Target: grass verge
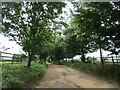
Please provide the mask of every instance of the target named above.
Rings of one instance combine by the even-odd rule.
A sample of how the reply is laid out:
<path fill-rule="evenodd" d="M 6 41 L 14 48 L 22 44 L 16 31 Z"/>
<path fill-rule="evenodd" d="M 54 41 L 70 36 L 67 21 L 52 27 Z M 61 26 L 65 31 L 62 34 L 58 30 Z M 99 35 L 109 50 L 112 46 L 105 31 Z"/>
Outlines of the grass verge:
<path fill-rule="evenodd" d="M 118 82 L 119 84 L 120 82 L 120 66 L 116 65 L 117 66 L 107 65 L 103 68 L 102 69 L 101 65 L 97 64 L 85 63 L 78 62 L 74 62 L 74 63 L 69 61 L 69 62 L 64 63 L 65 65 L 79 70 L 82 70 L 83 72 L 90 73 L 97 76 L 105 77 L 106 79 L 110 79 Z"/>
<path fill-rule="evenodd" d="M 25 64 L 21 63 L 23 64 L 12 64 L 14 65 L 10 64 L 2 64 L 2 88 L 21 88 L 25 87 L 26 83 L 30 81 L 30 82 L 36 78 L 36 77 L 41 76 L 44 74 L 45 70 L 45 66 L 36 62 L 32 62 L 32 64 L 31 68 L 29 68 L 25 67 Z"/>

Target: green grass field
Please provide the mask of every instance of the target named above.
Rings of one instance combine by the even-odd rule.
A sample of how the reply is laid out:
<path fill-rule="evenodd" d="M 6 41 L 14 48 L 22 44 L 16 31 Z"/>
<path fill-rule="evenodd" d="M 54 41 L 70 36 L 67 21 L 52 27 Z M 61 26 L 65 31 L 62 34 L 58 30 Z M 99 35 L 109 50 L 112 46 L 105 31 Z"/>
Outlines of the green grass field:
<path fill-rule="evenodd" d="M 104 62 L 105 64 L 109 64 L 112 65 L 113 64 L 112 60 L 105 60 Z M 114 61 L 114 62 L 116 65 L 120 65 L 120 61 L 116 62 L 118 61 Z M 96 63 L 101 63 L 101 61 L 96 61 Z"/>
<path fill-rule="evenodd" d="M 105 63 L 106 64 L 112 64 L 114 63 L 110 60 L 106 60 Z M 115 61 L 113 62 L 117 65 L 120 65 L 120 61 Z"/>
<path fill-rule="evenodd" d="M 5 62 L 0 62 L 0 64 L 11 64 L 13 63 L 8 61 Z M 21 63 L 19 62 L 13 62 L 14 63 Z"/>
<path fill-rule="evenodd" d="M 5 62 L 0 62 L 0 64 L 4 64 L 11 63 L 13 62 L 7 62 L 9 61 Z"/>

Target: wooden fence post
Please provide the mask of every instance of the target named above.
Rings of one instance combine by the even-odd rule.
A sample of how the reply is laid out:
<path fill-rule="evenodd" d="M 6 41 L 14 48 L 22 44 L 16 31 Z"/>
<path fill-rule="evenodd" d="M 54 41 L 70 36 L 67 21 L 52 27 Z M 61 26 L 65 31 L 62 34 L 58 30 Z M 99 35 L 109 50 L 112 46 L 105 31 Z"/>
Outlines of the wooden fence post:
<path fill-rule="evenodd" d="M 15 56 L 15 53 L 12 58 L 12 64 L 13 64 Z"/>
<path fill-rule="evenodd" d="M 0 50 L 0 59 L 1 61 L 1 56 L 2 52 Z"/>
<path fill-rule="evenodd" d="M 112 57 L 113 67 L 115 64 L 113 57 L 112 55 Z"/>
<path fill-rule="evenodd" d="M 20 58 L 20 63 L 21 63 L 23 59 L 22 58 L 21 56 Z"/>

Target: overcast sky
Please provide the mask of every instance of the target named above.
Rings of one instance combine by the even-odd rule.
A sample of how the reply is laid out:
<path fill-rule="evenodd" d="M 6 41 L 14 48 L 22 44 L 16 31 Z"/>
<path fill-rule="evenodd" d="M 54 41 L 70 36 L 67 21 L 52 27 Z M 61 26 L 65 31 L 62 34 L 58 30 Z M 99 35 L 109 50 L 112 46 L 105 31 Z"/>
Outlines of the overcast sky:
<path fill-rule="evenodd" d="M 15 41 L 9 41 L 9 38 L 4 36 L 5 35 L 1 35 L 0 33 L 0 51 L 2 51 L 11 53 L 15 54 L 14 53 L 18 54 L 23 52 L 20 46 L 18 44 L 17 45 Z M 5 49 L 7 48 L 11 48 L 6 50 L 5 50 L 3 49 L 5 46 Z"/>

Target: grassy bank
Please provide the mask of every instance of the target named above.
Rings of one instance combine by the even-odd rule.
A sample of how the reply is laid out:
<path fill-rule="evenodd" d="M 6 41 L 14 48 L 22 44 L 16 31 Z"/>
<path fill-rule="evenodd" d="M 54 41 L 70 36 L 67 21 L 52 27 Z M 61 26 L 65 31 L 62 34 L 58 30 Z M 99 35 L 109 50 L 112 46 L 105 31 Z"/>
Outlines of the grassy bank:
<path fill-rule="evenodd" d="M 43 74 L 45 71 L 45 66 L 36 62 L 33 62 L 31 67 L 30 69 L 25 66 L 25 63 L 19 64 L 12 64 L 14 65 L 10 64 L 2 64 L 2 87 L 5 88 L 23 88 L 26 84 L 26 83 L 30 81 L 30 83 L 32 79 L 32 81 L 37 77 L 43 75 Z"/>
<path fill-rule="evenodd" d="M 96 64 L 87 63 L 75 62 L 69 62 L 71 61 L 65 63 L 64 61 L 64 63 L 65 65 L 76 69 L 81 70 L 87 73 L 90 73 L 97 76 L 105 77 L 105 78 L 114 80 L 120 83 L 120 66 L 116 66 L 108 65 L 105 66 L 104 69 L 100 66 L 102 65 Z"/>

